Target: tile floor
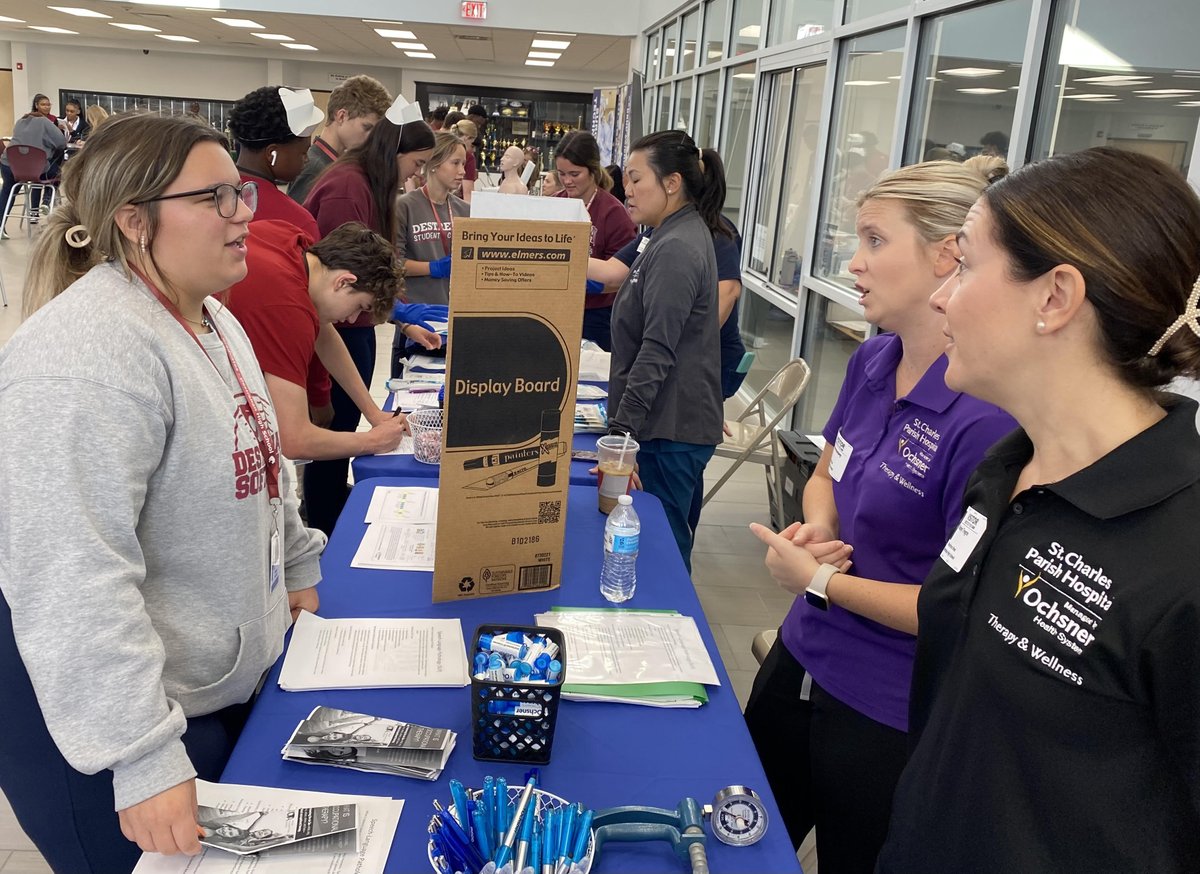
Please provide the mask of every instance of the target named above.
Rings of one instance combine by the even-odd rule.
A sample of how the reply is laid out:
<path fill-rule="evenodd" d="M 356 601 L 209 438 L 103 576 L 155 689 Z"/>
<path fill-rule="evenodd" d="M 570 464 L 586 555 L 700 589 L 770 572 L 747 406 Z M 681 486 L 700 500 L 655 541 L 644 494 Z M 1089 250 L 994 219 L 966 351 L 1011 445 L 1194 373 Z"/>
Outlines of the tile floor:
<path fill-rule="evenodd" d="M 753 636 L 763 629 L 777 627 L 791 603 L 791 596 L 781 591 L 764 569 L 762 548 L 746 526 L 751 522 L 769 522 L 767 495 L 762 468 L 745 464 L 723 487 L 703 511 L 693 558 L 693 581 L 740 703 L 745 704 L 757 667 L 750 648 Z M 32 244 L 23 236 L 0 241 L 0 275 L 8 296 L 8 307 L 0 307 L 0 345 L 7 341 L 20 323 L 21 294 L 25 265 Z M 0 874 L 37 874 L 50 870 L 16 823 L 6 802 L 0 805 Z M 379 327 L 379 355 L 373 394 L 383 400 L 392 327 Z M 816 874 L 816 865 L 810 838 L 800 853 L 805 872 Z M 715 457 L 708 469 L 710 483 L 721 477 L 730 462 Z M 741 409 L 733 401 L 726 412 L 732 417 Z"/>

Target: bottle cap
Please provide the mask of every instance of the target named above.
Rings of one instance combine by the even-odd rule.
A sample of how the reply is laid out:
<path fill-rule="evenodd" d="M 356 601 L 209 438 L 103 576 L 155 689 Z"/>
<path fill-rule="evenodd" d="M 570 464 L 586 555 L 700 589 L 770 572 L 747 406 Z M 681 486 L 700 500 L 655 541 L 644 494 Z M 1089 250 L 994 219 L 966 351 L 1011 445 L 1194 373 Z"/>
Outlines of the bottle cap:
<path fill-rule="evenodd" d="M 623 505 L 632 505 L 632 496 L 625 494 L 618 497 L 618 504 Z"/>
<path fill-rule="evenodd" d="M 479 640 L 479 648 L 483 650 L 489 650 L 494 636 L 490 634 L 481 634 Z"/>

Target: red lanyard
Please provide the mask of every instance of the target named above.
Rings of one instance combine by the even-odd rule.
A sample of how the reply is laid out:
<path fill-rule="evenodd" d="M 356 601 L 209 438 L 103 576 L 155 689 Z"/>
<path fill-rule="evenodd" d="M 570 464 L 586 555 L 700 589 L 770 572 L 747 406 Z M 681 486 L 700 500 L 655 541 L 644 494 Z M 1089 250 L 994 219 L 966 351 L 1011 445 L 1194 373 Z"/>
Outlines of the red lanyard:
<path fill-rule="evenodd" d="M 339 155 L 323 140 L 318 136 L 312 143 L 332 161 L 336 161 Z"/>
<path fill-rule="evenodd" d="M 210 320 L 210 326 L 221 342 L 236 380 L 256 424 L 259 447 L 266 465 L 268 493 L 271 505 L 281 504 L 280 479 L 281 467 L 276 441 L 272 440 L 265 413 L 254 400 L 253 395 L 227 342 L 216 327 L 215 320 Z M 143 274 L 131 265 L 132 269 L 185 330 L 209 360 L 219 374 L 219 370 L 206 349 L 173 302 L 168 298 Z"/>
<path fill-rule="evenodd" d="M 431 207 L 443 244 L 444 254 L 449 255 L 451 254 L 450 236 L 441 220 L 434 203 L 429 195 L 427 185 L 421 189 L 424 193 Z M 448 216 L 446 224 L 452 224 L 452 220 L 453 216 L 448 196 L 447 200 Z"/>

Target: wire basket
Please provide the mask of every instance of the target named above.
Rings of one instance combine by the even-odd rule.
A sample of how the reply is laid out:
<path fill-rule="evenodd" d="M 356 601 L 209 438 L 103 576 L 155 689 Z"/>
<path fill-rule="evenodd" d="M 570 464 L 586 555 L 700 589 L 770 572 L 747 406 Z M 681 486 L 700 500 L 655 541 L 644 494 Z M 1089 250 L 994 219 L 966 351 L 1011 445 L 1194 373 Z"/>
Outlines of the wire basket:
<path fill-rule="evenodd" d="M 413 437 L 414 449 L 414 457 L 416 461 L 431 464 L 440 464 L 442 448 L 442 435 L 444 423 L 444 410 L 440 408 L 422 408 L 408 414 L 407 421 Z"/>
<path fill-rule="evenodd" d="M 571 805 L 565 799 L 541 789 L 535 789 L 530 803 L 538 803 L 534 814 L 544 821 L 544 812 L 551 810 L 558 810 Z M 596 847 L 594 830 L 590 830 L 587 849 L 579 864 L 580 874 L 588 874 L 592 866 Z M 446 870 L 442 857 L 436 853 L 434 844 L 431 839 L 427 845 L 427 855 L 433 870 L 441 874 Z M 514 806 L 519 803 L 519 799 L 525 788 L 523 785 L 507 786 L 508 799 Z M 482 794 L 482 790 L 472 790 L 471 798 L 477 800 Z M 456 813 L 456 807 L 451 803 L 448 808 L 449 813 Z"/>

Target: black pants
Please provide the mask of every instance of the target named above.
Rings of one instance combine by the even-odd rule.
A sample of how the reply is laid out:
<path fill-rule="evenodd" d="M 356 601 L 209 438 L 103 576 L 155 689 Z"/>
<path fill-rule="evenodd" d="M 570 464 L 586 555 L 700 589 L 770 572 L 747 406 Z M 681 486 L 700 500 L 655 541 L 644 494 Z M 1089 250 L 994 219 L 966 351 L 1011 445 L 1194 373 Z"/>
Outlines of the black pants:
<path fill-rule="evenodd" d="M 125 874 L 133 869 L 142 853 L 122 835 L 114 805 L 111 770 L 87 776 L 69 765 L 50 736 L 13 637 L 11 615 L 7 603 L 0 596 L 0 696 L 9 726 L 20 726 L 20 731 L 0 746 L 0 785 L 22 828 L 57 874 Z M 182 740 L 200 779 L 217 782 L 251 708 L 247 703 L 203 716 L 189 718 Z"/>
<path fill-rule="evenodd" d="M 596 308 L 585 309 L 583 318 L 582 335 L 584 339 L 593 341 L 605 351 L 611 351 L 611 322 L 612 306 Z"/>
<path fill-rule="evenodd" d="M 745 712 L 746 722 L 795 849 L 815 824 L 820 874 L 871 874 L 887 834 L 893 793 L 907 758 L 907 734 L 877 722 L 852 709 L 812 682 L 807 701 L 801 698 L 805 672 L 779 638 L 759 669 Z"/>
<path fill-rule="evenodd" d="M 350 460 L 347 458 L 312 462 L 304 466 L 304 496 L 308 525 L 330 535 L 349 495 L 348 481 Z M 337 327 L 338 332 L 343 339 L 365 385 L 369 388 L 376 361 L 376 338 L 374 326 L 362 327 Z M 329 429 L 342 432 L 353 432 L 357 430 L 362 415 L 355 403 L 338 384 L 336 380 L 332 380 L 331 397 L 334 414 Z"/>

